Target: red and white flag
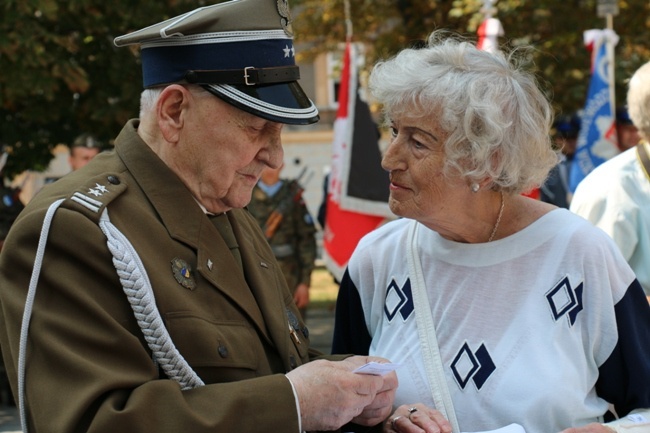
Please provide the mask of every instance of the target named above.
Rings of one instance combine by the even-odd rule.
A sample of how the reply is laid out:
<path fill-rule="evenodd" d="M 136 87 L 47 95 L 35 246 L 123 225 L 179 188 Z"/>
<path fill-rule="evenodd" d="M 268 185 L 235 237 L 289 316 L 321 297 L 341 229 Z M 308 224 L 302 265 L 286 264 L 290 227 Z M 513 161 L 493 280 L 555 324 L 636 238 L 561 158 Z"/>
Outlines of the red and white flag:
<path fill-rule="evenodd" d="M 339 282 L 344 273 L 347 263 L 359 240 L 366 234 L 376 228 L 388 217 L 393 216 L 388 208 L 389 182 L 388 173 L 381 168 L 381 152 L 379 146 L 379 131 L 373 120 L 368 105 L 359 97 L 355 50 L 354 45 L 348 40 L 346 44 L 338 98 L 339 105 L 334 126 L 334 136 L 332 162 L 329 178 L 326 215 L 324 233 L 324 260 L 329 270 Z"/>
<path fill-rule="evenodd" d="M 498 50 L 498 36 L 504 36 L 504 32 L 501 22 L 496 18 L 486 18 L 481 24 L 477 30 L 478 38 L 477 47 L 482 50 L 493 52 Z"/>
<path fill-rule="evenodd" d="M 497 18 L 487 17 L 481 24 L 477 30 L 478 39 L 477 44 L 477 48 L 485 51 L 492 52 L 498 51 L 499 47 L 498 37 L 503 36 L 505 33 L 501 23 Z M 535 188 L 532 190 L 524 193 L 523 195 L 536 199 L 540 199 L 540 192 L 539 188 Z"/>

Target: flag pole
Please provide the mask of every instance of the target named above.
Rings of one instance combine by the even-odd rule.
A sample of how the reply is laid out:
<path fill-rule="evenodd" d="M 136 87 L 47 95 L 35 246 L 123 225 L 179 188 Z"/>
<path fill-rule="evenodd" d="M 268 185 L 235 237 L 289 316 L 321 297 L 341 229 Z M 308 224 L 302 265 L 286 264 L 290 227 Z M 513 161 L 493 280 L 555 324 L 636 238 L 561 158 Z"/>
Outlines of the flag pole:
<path fill-rule="evenodd" d="M 496 3 L 499 0 L 484 0 L 483 5 L 482 11 L 484 14 L 484 19 L 488 19 L 492 17 L 494 12 L 494 7 Z"/>
<path fill-rule="evenodd" d="M 607 71 L 610 85 L 610 99 L 612 106 L 612 114 L 614 117 L 614 122 L 616 122 L 615 81 L 615 57 L 614 48 L 617 42 L 613 40 L 615 36 L 613 21 L 615 15 L 619 14 L 618 0 L 598 0 L 597 5 L 597 13 L 599 17 L 605 18 L 607 37 L 605 41 L 606 45 L 606 52 L 608 63 Z"/>
<path fill-rule="evenodd" d="M 346 33 L 346 39 L 347 41 L 351 41 L 353 32 L 353 27 L 351 17 L 351 13 L 350 4 L 349 0 L 344 0 L 344 11 L 345 15 Z"/>
<path fill-rule="evenodd" d="M 608 72 L 610 84 L 610 98 L 612 106 L 612 113 L 615 126 L 617 122 L 616 115 L 615 74 L 615 56 L 614 43 L 611 38 L 607 38 L 606 45 L 607 43 L 607 55 L 609 60 L 608 65 Z M 606 24 L 607 28 L 610 32 L 614 32 L 613 27 L 613 13 L 606 13 Z M 616 142 L 619 147 L 621 145 L 618 141 L 618 136 L 616 136 Z"/>

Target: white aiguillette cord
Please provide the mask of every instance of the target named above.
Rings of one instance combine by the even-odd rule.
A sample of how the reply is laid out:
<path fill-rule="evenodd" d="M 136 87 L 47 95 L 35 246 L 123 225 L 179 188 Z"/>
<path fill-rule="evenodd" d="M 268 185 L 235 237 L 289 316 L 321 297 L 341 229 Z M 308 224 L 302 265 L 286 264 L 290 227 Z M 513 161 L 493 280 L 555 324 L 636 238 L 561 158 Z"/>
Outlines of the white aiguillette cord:
<path fill-rule="evenodd" d="M 203 381 L 193 370 L 177 349 L 164 325 L 161 315 L 156 305 L 153 289 L 143 264 L 136 250 L 127 238 L 110 222 L 107 209 L 104 209 L 100 218 L 99 226 L 107 238 L 107 245 L 113 256 L 113 262 L 123 288 L 147 343 L 152 352 L 153 360 L 165 373 L 169 378 L 179 383 L 183 390 L 193 389 L 204 385 Z M 28 433 L 27 416 L 25 396 L 25 384 L 29 328 L 44 255 L 50 228 L 55 212 L 64 200 L 62 199 L 51 204 L 46 213 L 41 231 L 24 310 L 19 343 L 18 373 L 18 405 L 23 433 Z"/>
<path fill-rule="evenodd" d="M 417 328 L 424 365 L 428 378 L 432 396 L 436 407 L 452 425 L 453 433 L 459 433 L 460 431 L 444 373 L 444 369 L 441 358 L 434 324 L 425 284 L 419 255 L 417 247 L 417 236 L 419 225 L 416 221 L 412 221 L 409 227 L 408 236 L 407 258 L 411 283 Z"/>

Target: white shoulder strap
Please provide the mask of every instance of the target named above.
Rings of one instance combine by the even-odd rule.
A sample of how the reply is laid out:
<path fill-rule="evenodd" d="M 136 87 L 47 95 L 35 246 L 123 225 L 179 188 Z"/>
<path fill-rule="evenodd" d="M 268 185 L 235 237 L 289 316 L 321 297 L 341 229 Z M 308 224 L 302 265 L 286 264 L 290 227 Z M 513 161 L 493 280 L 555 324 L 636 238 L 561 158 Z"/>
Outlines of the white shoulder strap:
<path fill-rule="evenodd" d="M 18 403 L 22 429 L 23 433 L 28 433 L 26 417 L 25 396 L 25 378 L 26 356 L 28 333 L 36 290 L 40 273 L 51 222 L 57 209 L 64 200 L 61 199 L 51 204 L 46 213 L 41 231 L 32 273 L 29 285 L 21 327 L 21 331 L 19 343 L 18 374 Z"/>
<path fill-rule="evenodd" d="M 169 378 L 178 382 L 183 390 L 190 389 L 205 385 L 192 369 L 177 349 L 164 325 L 155 301 L 152 287 L 142 261 L 130 241 L 110 222 L 106 207 L 102 213 L 99 224 L 107 239 L 107 245 L 113 256 L 113 262 L 127 297 L 153 356 L 153 361 L 158 364 Z M 53 202 L 47 210 L 42 227 L 22 319 L 19 347 L 18 370 L 18 403 L 23 433 L 28 433 L 25 403 L 26 352 L 29 328 L 37 286 L 48 236 L 54 214 L 64 199 Z"/>
<path fill-rule="evenodd" d="M 417 234 L 419 225 L 416 221 L 412 221 L 409 227 L 408 238 L 407 258 L 411 283 L 417 328 L 420 342 L 424 365 L 428 378 L 434 402 L 436 407 L 452 425 L 453 433 L 460 432 L 452 400 L 449 391 L 444 373 L 444 369 L 441 358 L 430 306 L 427 293 L 417 246 Z"/>

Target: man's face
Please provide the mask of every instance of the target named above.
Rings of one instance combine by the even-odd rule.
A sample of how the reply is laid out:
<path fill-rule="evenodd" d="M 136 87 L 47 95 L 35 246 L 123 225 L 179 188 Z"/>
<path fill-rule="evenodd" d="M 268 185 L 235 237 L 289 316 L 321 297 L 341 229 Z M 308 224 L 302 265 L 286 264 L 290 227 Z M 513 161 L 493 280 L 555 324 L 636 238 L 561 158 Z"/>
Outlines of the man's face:
<path fill-rule="evenodd" d="M 212 212 L 221 212 L 234 208 L 242 208 L 250 202 L 252 190 L 265 167 L 278 167 L 282 164 L 283 152 L 281 141 L 281 132 L 283 124 L 269 121 L 235 108 L 209 93 L 192 91 L 192 97 L 182 129 L 173 168 L 194 194 L 197 200 Z"/>
<path fill-rule="evenodd" d="M 621 124 L 623 125 L 618 125 L 617 129 L 620 149 L 623 151 L 635 146 L 640 140 L 640 136 L 637 129 L 634 125 L 628 124 Z"/>
<path fill-rule="evenodd" d="M 69 161 L 72 170 L 74 171 L 84 166 L 93 158 L 99 153 L 100 149 L 98 148 L 77 147 L 73 147 L 70 152 Z"/>

